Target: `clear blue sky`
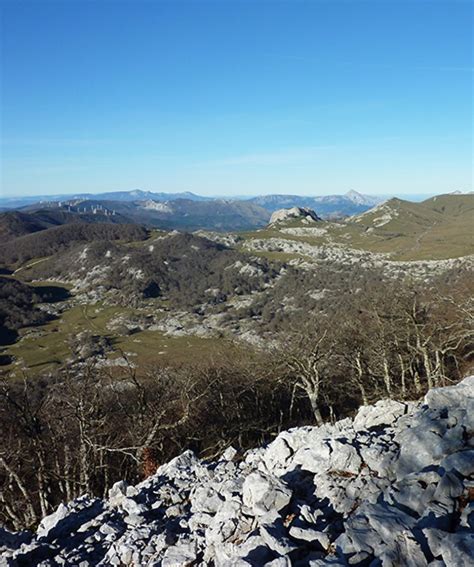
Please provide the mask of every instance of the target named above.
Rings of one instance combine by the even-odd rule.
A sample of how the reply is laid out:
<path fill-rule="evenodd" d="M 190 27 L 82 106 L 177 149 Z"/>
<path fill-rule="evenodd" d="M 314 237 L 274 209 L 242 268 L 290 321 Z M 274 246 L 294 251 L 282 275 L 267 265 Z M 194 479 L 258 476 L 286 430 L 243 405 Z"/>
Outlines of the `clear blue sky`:
<path fill-rule="evenodd" d="M 51 193 L 142 189 L 173 192 L 185 190 L 214 195 L 278 193 L 320 194 L 339 193 L 352 189 L 375 194 L 431 193 L 472 189 L 473 2 L 453 0 L 299 1 L 131 2 L 62 0 L 57 2 L 5 0 L 1 3 L 2 29 L 1 138 L 2 196 Z"/>

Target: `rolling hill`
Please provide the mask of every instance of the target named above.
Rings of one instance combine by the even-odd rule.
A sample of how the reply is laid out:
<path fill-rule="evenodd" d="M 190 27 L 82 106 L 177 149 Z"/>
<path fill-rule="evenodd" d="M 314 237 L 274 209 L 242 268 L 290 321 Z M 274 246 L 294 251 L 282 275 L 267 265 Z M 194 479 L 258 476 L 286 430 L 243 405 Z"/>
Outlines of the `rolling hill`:
<path fill-rule="evenodd" d="M 361 239 L 366 241 L 364 248 L 378 252 L 387 252 L 399 259 L 434 259 L 463 256 L 474 252 L 474 195 L 444 195 L 429 199 L 420 203 L 414 203 L 397 199 L 393 199 L 368 212 L 351 219 L 351 224 L 358 226 L 359 235 L 354 235 L 355 241 L 361 243 Z"/>
<path fill-rule="evenodd" d="M 0 214 L 0 241 L 5 242 L 12 239 L 42 230 L 48 227 L 48 225 L 34 215 L 18 211 L 13 211 Z"/>
<path fill-rule="evenodd" d="M 71 223 L 42 230 L 40 235 L 36 232 L 18 237 L 0 244 L 0 265 L 13 267 L 33 259 L 43 258 L 68 248 L 74 244 L 84 242 L 123 240 L 142 240 L 146 238 L 148 232 L 143 227 L 134 224 L 86 223 Z"/>
<path fill-rule="evenodd" d="M 282 249 L 285 249 L 284 242 L 301 242 L 312 246 L 343 250 L 352 249 L 384 254 L 392 260 L 438 260 L 461 257 L 474 253 L 474 195 L 459 195 L 451 194 L 432 198 L 419 203 L 393 198 L 363 213 L 338 222 L 330 222 L 318 223 L 318 227 L 305 227 L 297 220 L 292 220 L 277 226 L 270 226 L 263 230 L 247 234 L 245 238 L 250 242 L 259 240 L 260 244 L 267 239 L 279 239 L 283 241 Z"/>
<path fill-rule="evenodd" d="M 45 208 L 29 207 L 20 211 L 13 210 L 0 213 L 0 242 L 4 242 L 19 237 L 57 226 L 75 223 L 110 223 L 117 224 L 131 222 L 120 215 L 106 215 L 101 211 L 97 211 L 97 215 L 91 211 L 80 214 L 78 210 L 73 207 L 65 207 Z"/>

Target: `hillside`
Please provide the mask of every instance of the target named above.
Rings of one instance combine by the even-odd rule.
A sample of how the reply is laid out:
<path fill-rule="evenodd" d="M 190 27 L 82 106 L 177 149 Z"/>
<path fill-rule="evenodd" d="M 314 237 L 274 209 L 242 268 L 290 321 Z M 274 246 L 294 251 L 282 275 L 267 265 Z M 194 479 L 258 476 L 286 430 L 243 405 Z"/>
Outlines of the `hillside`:
<path fill-rule="evenodd" d="M 104 355 L 110 360 L 120 357 L 120 351 L 139 356 L 144 365 L 160 360 L 160 353 L 179 358 L 192 358 L 196 348 L 207 352 L 229 341 L 237 341 L 241 347 L 272 348 L 279 339 L 308 324 L 308 312 L 336 318 L 354 302 L 354 289 L 377 295 L 376 282 L 383 286 L 399 285 L 406 280 L 432 285 L 462 277 L 472 269 L 472 259 L 461 253 L 473 253 L 459 219 L 470 220 L 469 200 L 465 197 L 452 206 L 454 196 L 448 196 L 434 208 L 428 204 L 391 200 L 364 214 L 340 223 L 321 221 L 314 212 L 296 208 L 299 216 L 289 218 L 284 210 L 279 221 L 261 230 L 240 234 L 209 232 L 191 234 L 145 230 L 136 225 L 114 224 L 88 224 L 64 225 L 14 239 L 0 246 L 0 257 L 19 282 L 52 282 L 69 290 L 72 296 L 57 306 L 43 306 L 57 318 L 52 322 L 34 330 L 20 329 L 19 340 L 4 352 L 15 361 L 9 368 L 16 371 L 25 366 L 39 372 L 59 365 L 70 353 L 69 337 L 73 332 L 97 335 L 107 339 L 110 347 Z M 143 205 L 166 216 L 168 204 L 144 200 Z M 444 237 L 441 243 L 426 248 L 437 231 Z"/>
<path fill-rule="evenodd" d="M 363 229 L 368 248 L 378 252 L 390 252 L 393 256 L 401 259 L 438 258 L 459 256 L 471 253 L 474 249 L 474 195 L 445 195 L 417 203 L 413 203 L 396 199 L 391 200 L 368 212 L 352 220 Z"/>
<path fill-rule="evenodd" d="M 330 222 L 318 223 L 317 227 L 304 227 L 293 223 L 277 226 L 272 226 L 245 235 L 246 246 L 253 249 L 273 251 L 277 247 L 293 255 L 298 248 L 307 250 L 309 256 L 318 255 L 323 249 L 330 255 L 366 251 L 394 261 L 440 260 L 466 256 L 474 253 L 474 195 L 445 195 L 419 203 L 415 203 L 398 199 L 392 199 L 378 205 L 370 210 L 339 222 Z"/>
<path fill-rule="evenodd" d="M 134 487 L 122 481 L 115 484 L 103 500 L 85 495 L 58 507 L 55 513 L 43 518 L 36 532 L 13 533 L 0 528 L 0 549 L 6 565 L 89 565 L 160 565 L 164 567 L 195 565 L 226 567 L 230 565 L 318 566 L 337 565 L 469 566 L 474 554 L 472 478 L 474 474 L 473 430 L 474 376 L 457 385 L 430 390 L 421 403 L 385 400 L 360 408 L 355 417 L 319 427 L 301 427 L 282 432 L 272 443 L 240 455 L 230 446 L 215 462 L 199 461 L 190 450 L 180 455 Z"/>
<path fill-rule="evenodd" d="M 72 333 L 89 333 L 107 338 L 116 346 L 108 354 L 115 358 L 120 350 L 141 354 L 143 365 L 160 358 L 157 353 L 171 351 L 180 358 L 189 356 L 187 347 L 207 350 L 220 343 L 222 339 L 248 335 L 249 340 L 256 340 L 255 331 L 257 321 L 251 317 L 251 306 L 269 294 L 274 285 L 286 272 L 281 264 L 245 253 L 192 234 L 155 232 L 147 239 L 127 242 L 96 238 L 82 243 L 77 240 L 64 246 L 49 258 L 39 258 L 18 269 L 14 276 L 26 282 L 51 282 L 70 290 L 72 296 L 53 310 L 59 316 L 52 324 L 32 333 L 25 330 L 20 341 L 7 351 L 19 364 L 40 369 L 51 367 L 70 354 L 69 338 Z"/>
<path fill-rule="evenodd" d="M 436 196 L 426 200 L 423 203 L 424 206 L 438 212 L 454 217 L 463 217 L 468 216 L 472 219 L 474 216 L 474 193 L 469 194 L 448 194 Z"/>
<path fill-rule="evenodd" d="M 32 215 L 18 211 L 11 211 L 13 212 L 0 213 L 0 242 L 5 242 L 14 238 L 42 230 L 49 226 L 40 219 Z"/>
<path fill-rule="evenodd" d="M 187 199 L 177 199 L 166 203 L 168 208 L 164 210 L 146 209 L 143 203 L 137 203 L 141 211 L 134 213 L 134 218 L 140 218 L 144 213 L 144 209 L 148 211 L 147 223 L 158 228 L 169 229 L 193 230 L 204 229 L 223 231 L 236 230 L 247 230 L 251 228 L 264 226 L 268 222 L 269 214 L 262 208 L 254 204 L 243 201 L 222 200 L 194 201 Z"/>
<path fill-rule="evenodd" d="M 33 279 L 48 279 L 70 283 L 82 292 L 95 290 L 112 291 L 116 300 L 121 296 L 125 302 L 132 303 L 144 298 L 164 297 L 175 306 L 192 307 L 204 302 L 223 303 L 229 295 L 249 293 L 259 288 L 276 276 L 276 272 L 269 261 L 252 259 L 242 253 L 206 239 L 186 233 L 164 233 L 141 243 L 136 241 L 132 244 L 111 242 L 109 238 L 72 248 L 32 267 L 26 274 Z"/>
<path fill-rule="evenodd" d="M 75 223 L 125 223 L 126 219 L 119 215 L 113 215 L 107 216 L 103 214 L 84 213 L 80 214 L 71 207 L 39 208 L 35 206 L 18 211 L 8 211 L 0 214 L 0 242 L 4 243 L 15 238 L 57 226 Z"/>
<path fill-rule="evenodd" d="M 138 225 L 128 224 L 92 223 L 74 223 L 42 229 L 40 234 L 36 232 L 17 237 L 0 244 L 0 264 L 10 267 L 18 265 L 33 259 L 40 259 L 61 251 L 76 243 L 83 242 L 118 240 L 138 240 L 146 238 L 147 232 L 144 228 Z"/>

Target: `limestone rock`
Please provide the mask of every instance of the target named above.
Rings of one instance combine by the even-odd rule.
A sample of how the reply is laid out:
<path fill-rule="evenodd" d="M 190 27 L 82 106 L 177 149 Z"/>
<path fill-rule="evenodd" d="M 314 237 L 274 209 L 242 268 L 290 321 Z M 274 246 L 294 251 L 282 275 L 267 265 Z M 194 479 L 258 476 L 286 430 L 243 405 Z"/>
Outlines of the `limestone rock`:
<path fill-rule="evenodd" d="M 54 566 L 58 565 L 97 566 L 142 565 L 168 567 L 205 566 L 228 567 L 353 566 L 461 567 L 471 565 L 474 554 L 474 464 L 473 420 L 474 378 L 469 378 L 457 385 L 429 392 L 422 403 L 402 403 L 386 400 L 360 409 L 355 418 L 317 427 L 299 427 L 281 433 L 271 444 L 247 452 L 243 460 L 235 460 L 236 450 L 230 447 L 216 463 L 205 463 L 189 450 L 158 469 L 157 473 L 134 487 L 122 481 L 113 485 L 105 501 L 85 496 L 63 505 L 41 521 L 36 533 L 13 533 L 0 527 L 0 567 L 23 565 Z"/>
<path fill-rule="evenodd" d="M 265 474 L 257 470 L 246 477 L 243 487 L 243 501 L 245 505 L 252 509 L 256 516 L 263 515 L 274 510 L 279 511 L 287 506 L 291 498 L 291 491 L 278 479 Z"/>
<path fill-rule="evenodd" d="M 297 218 L 303 219 L 307 222 L 316 222 L 321 220 L 313 210 L 309 208 L 305 207 L 300 207 L 296 206 L 288 209 L 281 209 L 276 211 L 272 213 L 270 220 L 270 225 L 277 223 L 286 221 L 290 219 Z"/>

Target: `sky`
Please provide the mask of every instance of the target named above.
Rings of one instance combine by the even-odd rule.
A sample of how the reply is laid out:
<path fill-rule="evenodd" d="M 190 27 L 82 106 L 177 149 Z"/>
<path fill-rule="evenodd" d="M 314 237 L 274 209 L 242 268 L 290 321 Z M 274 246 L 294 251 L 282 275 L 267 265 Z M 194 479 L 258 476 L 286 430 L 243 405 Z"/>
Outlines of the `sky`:
<path fill-rule="evenodd" d="M 429 194 L 473 189 L 473 1 L 445 0 L 183 1 L 145 1 L 81 0 L 44 1 L 0 0 L 1 34 L 0 132 L 1 196 L 13 196 L 140 189 L 171 192 L 186 191 L 221 196 L 284 193 L 311 195 L 342 193 L 352 189 L 369 194 Z"/>

